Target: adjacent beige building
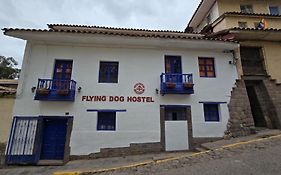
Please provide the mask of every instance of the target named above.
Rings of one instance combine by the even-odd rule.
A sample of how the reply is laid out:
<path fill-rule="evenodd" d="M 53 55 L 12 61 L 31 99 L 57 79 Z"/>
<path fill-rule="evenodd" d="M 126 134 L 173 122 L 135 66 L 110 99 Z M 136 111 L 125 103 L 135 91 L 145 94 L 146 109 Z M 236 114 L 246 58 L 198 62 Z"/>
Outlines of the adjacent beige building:
<path fill-rule="evenodd" d="M 231 104 L 240 111 L 229 111 L 233 114 L 229 122 L 237 128 L 230 127 L 229 130 L 236 131 L 243 130 L 243 127 L 248 128 L 253 127 L 251 119 L 253 119 L 255 127 L 281 128 L 281 89 L 280 85 L 281 81 L 281 56 L 280 52 L 281 48 L 281 0 L 275 0 L 202 0 L 187 27 L 185 31 L 192 31 L 201 33 L 211 37 L 223 39 L 240 41 L 240 50 L 241 60 L 235 60 L 233 63 L 237 65 L 240 77 L 236 84 L 236 89 L 233 90 Z M 242 118 L 238 116 L 245 116 Z"/>
<path fill-rule="evenodd" d="M 15 98 L 15 95 L 18 82 L 17 80 L 0 80 L 0 143 L 4 143 L 7 142 L 10 131 L 12 120 L 13 117 L 12 114 Z"/>

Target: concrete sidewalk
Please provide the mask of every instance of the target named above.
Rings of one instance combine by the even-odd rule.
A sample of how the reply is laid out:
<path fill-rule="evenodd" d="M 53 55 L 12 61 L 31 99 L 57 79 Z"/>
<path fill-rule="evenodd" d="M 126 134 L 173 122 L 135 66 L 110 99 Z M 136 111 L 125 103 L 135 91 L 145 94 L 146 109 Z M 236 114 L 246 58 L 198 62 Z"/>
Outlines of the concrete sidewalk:
<path fill-rule="evenodd" d="M 169 153 L 149 154 L 139 155 L 122 157 L 104 158 L 95 159 L 91 160 L 77 160 L 68 162 L 66 165 L 62 166 L 10 166 L 3 168 L 5 169 L 0 169 L 0 175 L 14 175 L 21 174 L 21 175 L 25 174 L 40 175 L 48 175 L 52 174 L 56 172 L 73 172 L 70 174 L 75 174 L 74 172 L 80 171 L 78 172 L 80 172 L 96 170 L 101 169 L 108 169 L 116 167 L 121 167 L 131 165 L 141 164 L 145 162 L 153 162 L 155 161 L 183 155 L 191 154 L 191 152 L 176 152 L 174 153 Z"/>
<path fill-rule="evenodd" d="M 81 172 L 109 172 L 117 170 L 123 170 L 146 166 L 147 165 L 151 165 L 171 162 L 172 161 L 177 161 L 189 157 L 198 156 L 209 152 L 208 150 L 222 149 L 224 146 L 229 148 L 241 144 L 247 144 L 251 142 L 257 142 L 262 139 L 277 135 L 281 135 L 281 130 L 263 130 L 254 135 L 226 140 L 219 140 L 219 141 L 202 144 L 202 146 L 208 151 L 199 152 L 195 153 L 189 152 L 163 153 L 155 154 L 149 154 L 132 156 L 109 158 L 103 158 L 91 160 L 81 160 L 71 161 L 63 166 L 9 166 L 4 169 L 0 169 L 0 174 L 10 175 L 23 174 L 48 175 L 50 174 L 63 175 L 69 175 L 78 174 Z"/>
<path fill-rule="evenodd" d="M 201 144 L 201 147 L 208 150 L 212 150 L 220 148 L 226 145 L 237 144 L 235 143 L 246 142 L 252 140 L 269 137 L 272 136 L 281 134 L 281 130 L 274 130 L 267 129 L 263 130 L 257 131 L 257 133 L 255 134 L 243 137 L 233 138 L 229 139 L 225 139 L 213 142 L 212 142 Z"/>

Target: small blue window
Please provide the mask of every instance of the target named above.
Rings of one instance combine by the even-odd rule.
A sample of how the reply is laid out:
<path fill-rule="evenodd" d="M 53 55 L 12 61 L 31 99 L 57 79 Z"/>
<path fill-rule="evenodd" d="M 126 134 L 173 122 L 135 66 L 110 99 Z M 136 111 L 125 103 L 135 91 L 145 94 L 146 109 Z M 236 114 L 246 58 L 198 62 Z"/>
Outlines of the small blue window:
<path fill-rule="evenodd" d="M 98 112 L 98 113 L 97 130 L 101 130 L 114 131 L 116 130 L 116 112 Z"/>
<path fill-rule="evenodd" d="M 278 6 L 269 6 L 270 14 L 273 15 L 279 15 L 279 10 Z"/>
<path fill-rule="evenodd" d="M 219 122 L 219 104 L 204 104 L 204 113 L 205 121 L 208 122 Z"/>
<path fill-rule="evenodd" d="M 99 83 L 118 83 L 118 67 L 119 63 L 117 62 L 106 62 L 102 61 L 100 62 L 99 77 Z"/>

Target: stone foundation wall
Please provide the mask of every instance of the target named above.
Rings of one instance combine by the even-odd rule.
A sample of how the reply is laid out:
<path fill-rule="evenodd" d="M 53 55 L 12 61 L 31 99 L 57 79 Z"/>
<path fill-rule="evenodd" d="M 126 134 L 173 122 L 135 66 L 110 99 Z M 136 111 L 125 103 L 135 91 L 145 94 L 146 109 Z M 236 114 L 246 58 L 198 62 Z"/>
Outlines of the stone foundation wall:
<path fill-rule="evenodd" d="M 216 137 L 210 138 L 206 138 L 200 137 L 202 138 L 193 138 L 193 142 L 194 148 L 200 148 L 201 146 L 201 144 L 210 142 L 214 142 L 222 139 L 224 138 Z"/>
<path fill-rule="evenodd" d="M 99 153 L 95 153 L 87 155 L 79 156 L 73 156 L 75 155 L 70 156 L 71 161 L 72 160 L 83 159 L 94 159 L 99 158 L 114 157 L 118 157 L 131 155 L 135 155 L 151 153 L 158 153 L 162 151 L 162 146 L 159 141 L 155 143 L 133 143 L 128 147 L 109 148 L 102 148 Z"/>
<path fill-rule="evenodd" d="M 227 125 L 227 129 L 225 132 L 225 137 L 234 137 L 245 136 L 251 134 L 255 132 L 254 126 L 254 122 L 251 110 L 251 108 L 245 84 L 243 80 L 237 80 L 236 83 L 236 87 L 234 87 L 231 93 L 231 97 L 230 102 L 228 105 L 230 117 Z"/>
<path fill-rule="evenodd" d="M 270 97 L 271 106 L 270 111 L 269 111 L 271 115 L 271 119 L 273 128 L 280 129 L 281 129 L 281 84 L 277 83 L 276 80 L 268 79 L 263 80 L 263 81 L 269 97 Z"/>
<path fill-rule="evenodd" d="M 234 87 L 232 92 L 230 102 L 228 106 L 229 108 L 230 117 L 225 134 L 226 137 L 234 137 L 243 136 L 255 133 L 255 129 L 254 122 L 252 114 L 245 83 L 243 77 L 242 80 L 236 80 L 236 87 Z M 265 77 L 257 77 L 259 78 L 251 77 L 247 77 L 246 81 L 247 80 L 259 80 L 262 82 L 258 85 L 254 87 L 260 104 L 262 109 L 263 114 L 267 124 L 267 127 L 270 128 L 281 129 L 281 84 L 276 83 L 276 80 L 272 80 L 269 76 Z"/>

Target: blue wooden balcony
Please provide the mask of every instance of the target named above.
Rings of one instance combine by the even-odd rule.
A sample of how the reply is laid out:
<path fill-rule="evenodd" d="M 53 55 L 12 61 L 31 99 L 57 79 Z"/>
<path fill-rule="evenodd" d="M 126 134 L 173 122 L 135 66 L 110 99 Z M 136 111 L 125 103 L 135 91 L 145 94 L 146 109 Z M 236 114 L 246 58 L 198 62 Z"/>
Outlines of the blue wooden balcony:
<path fill-rule="evenodd" d="M 160 77 L 161 81 L 161 85 L 160 86 L 161 90 L 160 92 L 162 95 L 167 94 L 193 94 L 194 92 L 192 74 L 170 74 L 162 73 Z"/>
<path fill-rule="evenodd" d="M 34 100 L 47 101 L 74 101 L 75 99 L 76 82 L 73 80 L 66 80 L 46 79 L 38 79 L 38 83 L 37 85 L 36 92 Z"/>

